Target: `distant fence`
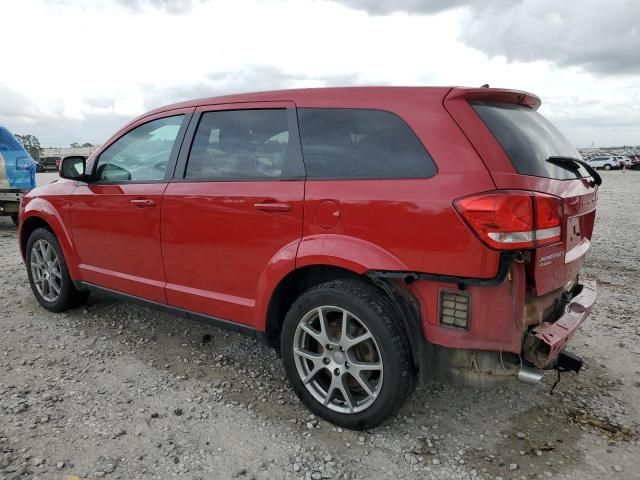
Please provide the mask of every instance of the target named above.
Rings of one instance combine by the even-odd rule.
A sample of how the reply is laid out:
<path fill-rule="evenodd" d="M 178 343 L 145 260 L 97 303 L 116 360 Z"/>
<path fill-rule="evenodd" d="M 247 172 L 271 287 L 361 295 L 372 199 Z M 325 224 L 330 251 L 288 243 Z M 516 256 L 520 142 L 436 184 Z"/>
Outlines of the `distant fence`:
<path fill-rule="evenodd" d="M 51 147 L 43 148 L 43 157 L 63 157 L 73 155 L 80 155 L 89 156 L 99 148 L 99 146 L 94 146 L 90 147 Z"/>

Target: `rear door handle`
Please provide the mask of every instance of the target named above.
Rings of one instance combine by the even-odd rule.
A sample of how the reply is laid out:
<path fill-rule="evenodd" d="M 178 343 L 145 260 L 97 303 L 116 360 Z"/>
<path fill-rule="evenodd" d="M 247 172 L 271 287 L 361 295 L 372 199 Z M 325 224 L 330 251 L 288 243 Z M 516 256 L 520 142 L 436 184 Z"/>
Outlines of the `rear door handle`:
<path fill-rule="evenodd" d="M 255 203 L 254 206 L 257 210 L 268 212 L 287 212 L 292 210 L 291 204 L 286 203 L 274 202 L 264 202 L 260 203 Z"/>
<path fill-rule="evenodd" d="M 133 199 L 135 200 L 131 200 L 131 204 L 139 208 L 152 207 L 156 205 L 155 201 L 150 199 Z"/>

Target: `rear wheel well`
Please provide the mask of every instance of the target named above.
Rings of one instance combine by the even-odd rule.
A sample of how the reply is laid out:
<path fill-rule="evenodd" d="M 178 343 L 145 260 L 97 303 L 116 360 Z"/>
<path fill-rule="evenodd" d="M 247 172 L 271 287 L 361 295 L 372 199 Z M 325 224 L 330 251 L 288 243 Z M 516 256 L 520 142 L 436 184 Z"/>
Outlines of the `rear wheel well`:
<path fill-rule="evenodd" d="M 271 298 L 267 312 L 266 333 L 266 339 L 269 345 L 275 348 L 280 348 L 280 336 L 285 315 L 298 297 L 311 288 L 325 282 L 341 279 L 354 279 L 373 285 L 384 296 L 388 298 L 394 306 L 403 325 L 402 329 L 410 348 L 414 369 L 420 366 L 419 356 L 424 342 L 421 323 L 418 302 L 414 295 L 406 289 L 393 283 L 359 274 L 349 270 L 337 267 L 324 265 L 314 265 L 295 270 L 287 275 L 276 288 Z"/>
<path fill-rule="evenodd" d="M 26 253 L 26 248 L 28 240 L 31 235 L 35 230 L 39 228 L 43 228 L 51 232 L 55 236 L 52 228 L 46 221 L 39 217 L 31 217 L 24 221 L 21 229 L 20 246 L 23 257 Z"/>
<path fill-rule="evenodd" d="M 358 279 L 371 283 L 367 277 L 355 273 L 349 270 L 337 267 L 324 265 L 314 265 L 301 268 L 290 272 L 277 286 L 270 300 L 267 314 L 266 331 L 268 344 L 275 348 L 279 348 L 281 328 L 286 314 L 291 306 L 302 293 L 319 284 L 338 279 Z"/>

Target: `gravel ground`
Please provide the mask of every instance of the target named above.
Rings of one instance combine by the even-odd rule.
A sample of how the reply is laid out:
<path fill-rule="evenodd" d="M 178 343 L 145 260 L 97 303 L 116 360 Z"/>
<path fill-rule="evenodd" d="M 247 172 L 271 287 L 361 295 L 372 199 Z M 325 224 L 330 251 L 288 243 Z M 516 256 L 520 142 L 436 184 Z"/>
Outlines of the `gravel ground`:
<path fill-rule="evenodd" d="M 552 397 L 549 392 L 555 376 L 549 373 L 537 387 L 514 383 L 488 391 L 435 384 L 420 387 L 398 416 L 371 432 L 346 432 L 310 415 L 288 388 L 280 361 L 274 352 L 251 339 L 101 296 L 92 296 L 86 308 L 55 315 L 40 308 L 31 293 L 17 247 L 15 229 L 8 219 L 0 219 L 0 305 L 3 311 L 0 341 L 0 479 L 153 478 L 223 479 L 228 478 L 344 479 L 393 478 L 464 479 L 599 478 L 640 479 L 637 431 L 640 420 L 640 331 L 636 291 L 640 277 L 640 172 L 604 172 L 594 244 L 585 274 L 600 281 L 598 304 L 571 347 L 587 362 L 581 375 L 565 374 Z"/>

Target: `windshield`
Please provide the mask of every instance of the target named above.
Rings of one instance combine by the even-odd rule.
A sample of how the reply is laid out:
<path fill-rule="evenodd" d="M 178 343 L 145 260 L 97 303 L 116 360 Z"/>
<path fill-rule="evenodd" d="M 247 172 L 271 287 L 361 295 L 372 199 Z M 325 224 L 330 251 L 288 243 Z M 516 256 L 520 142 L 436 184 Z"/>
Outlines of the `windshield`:
<path fill-rule="evenodd" d="M 539 113 L 528 107 L 504 103 L 495 103 L 475 102 L 471 105 L 498 141 L 518 173 L 528 175 L 561 180 L 572 179 L 589 176 L 588 171 L 583 167 L 569 169 L 564 167 L 560 164 L 547 162 L 550 157 L 566 157 L 578 159 L 582 158 L 574 146 L 563 136 L 561 132 Z"/>

